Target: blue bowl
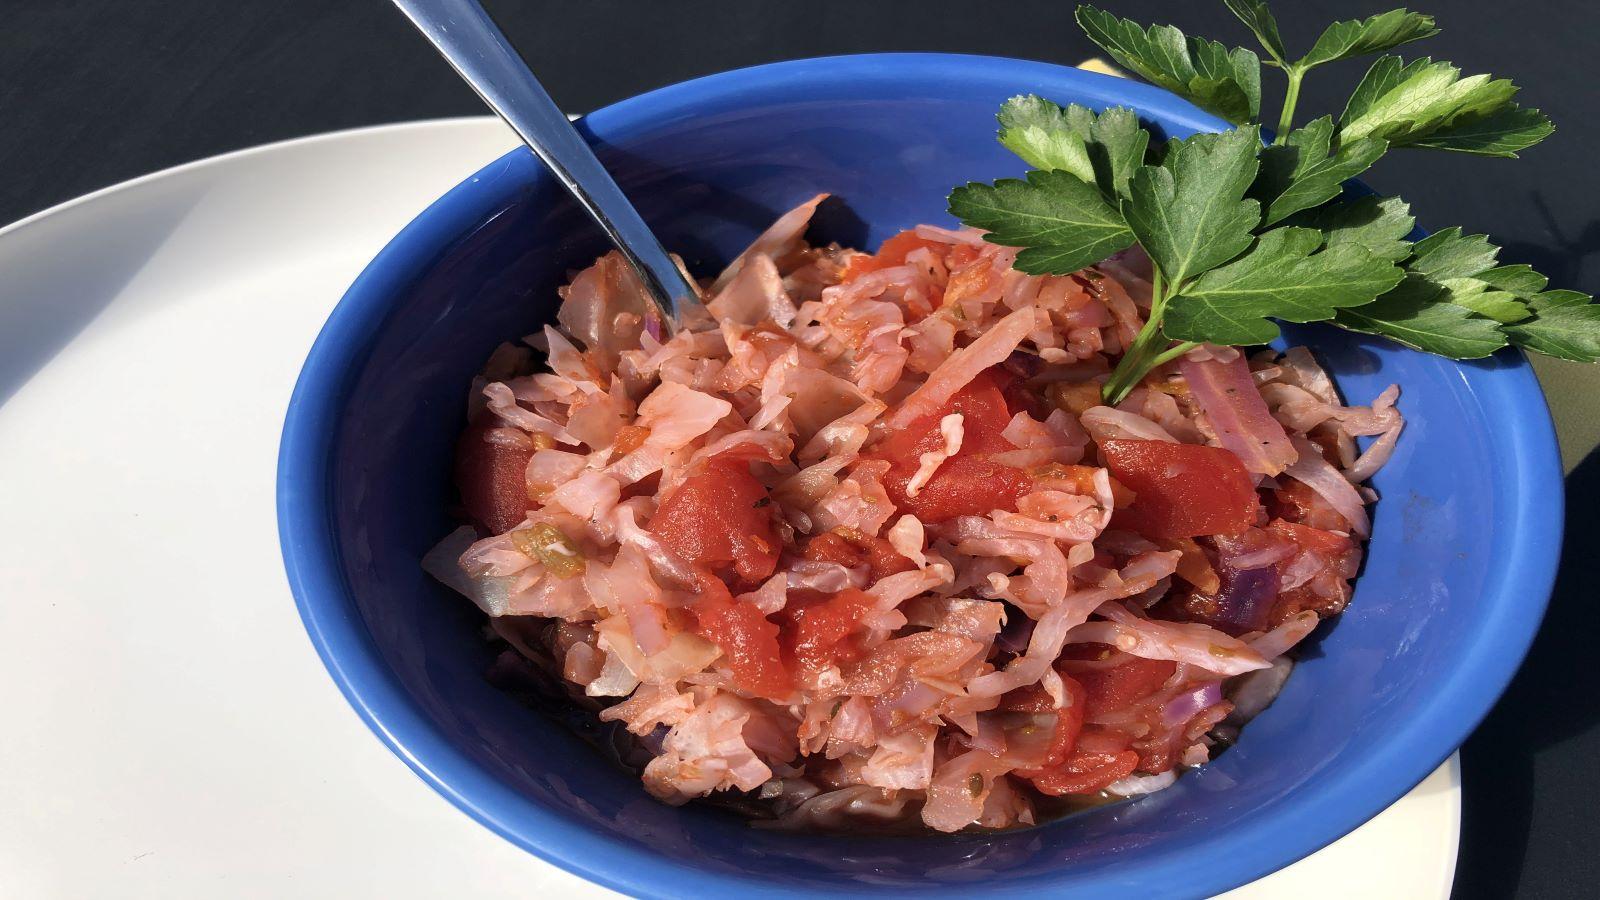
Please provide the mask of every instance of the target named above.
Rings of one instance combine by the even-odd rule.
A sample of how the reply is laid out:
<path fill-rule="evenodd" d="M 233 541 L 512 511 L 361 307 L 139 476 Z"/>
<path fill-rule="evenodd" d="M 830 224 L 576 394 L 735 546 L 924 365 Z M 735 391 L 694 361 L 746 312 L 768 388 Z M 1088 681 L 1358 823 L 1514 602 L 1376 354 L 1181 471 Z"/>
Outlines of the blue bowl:
<path fill-rule="evenodd" d="M 664 806 L 569 731 L 484 682 L 490 659 L 476 609 L 423 575 L 418 558 L 450 528 L 450 458 L 470 381 L 494 345 L 553 320 L 556 285 L 604 249 L 599 236 L 527 151 L 506 154 L 433 204 L 383 250 L 339 303 L 310 353 L 289 407 L 277 481 L 281 539 L 291 585 L 311 639 L 356 712 L 429 784 L 487 827 L 565 869 L 632 895 L 706 897 L 843 893 L 984 895 L 1039 889 L 1076 896 L 1207 896 L 1283 867 L 1345 834 L 1406 793 L 1463 741 L 1506 686 L 1539 624 L 1556 568 L 1562 513 L 1561 471 L 1548 413 L 1530 367 L 1514 352 L 1463 365 L 1332 330 L 1297 328 L 1288 338 L 1316 346 L 1349 397 L 1362 400 L 1399 381 L 1409 427 L 1375 486 L 1382 492 L 1367 563 L 1349 610 L 1321 635 L 1277 702 L 1217 761 L 1156 795 L 1008 834 L 910 837 L 796 835 L 759 830 L 714 809 Z M 713 272 L 782 211 L 820 190 L 842 199 L 819 217 L 812 235 L 866 247 L 915 222 L 947 222 L 943 196 L 956 183 L 1020 174 L 1022 165 L 994 141 L 994 113 L 1003 99 L 1023 91 L 1097 107 L 1126 104 L 1175 137 L 1225 124 L 1150 86 L 1037 62 L 921 53 L 803 60 L 714 75 L 632 98 L 588 115 L 581 126 L 656 231 L 700 273 Z"/>

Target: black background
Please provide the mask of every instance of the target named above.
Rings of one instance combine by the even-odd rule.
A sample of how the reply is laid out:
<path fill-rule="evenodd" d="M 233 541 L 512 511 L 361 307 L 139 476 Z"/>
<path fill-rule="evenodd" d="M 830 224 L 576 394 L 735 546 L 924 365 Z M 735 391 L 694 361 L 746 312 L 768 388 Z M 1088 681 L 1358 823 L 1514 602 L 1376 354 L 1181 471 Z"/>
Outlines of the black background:
<path fill-rule="evenodd" d="M 164 167 L 242 147 L 329 130 L 411 119 L 482 114 L 479 103 L 385 0 L 0 0 L 0 222 L 10 221 L 86 192 Z M 1074 64 L 1096 51 L 1072 24 L 1068 0 L 814 0 L 802 4 L 756 0 L 488 0 L 487 5 L 564 108 L 581 112 L 653 87 L 720 70 L 781 59 L 870 51 L 931 50 L 995 54 Z M 1454 896 L 1464 898 L 1595 896 L 1600 890 L 1600 673 L 1600 614 L 1595 613 L 1596 555 L 1585 546 L 1600 529 L 1599 453 L 1569 476 L 1569 524 L 1560 582 L 1539 640 L 1510 691 L 1464 748 L 1464 827 Z M 1600 61 L 1600 5 L 1584 0 L 1418 0 L 1446 31 L 1403 52 L 1453 60 L 1470 72 L 1492 71 L 1522 85 L 1524 104 L 1543 108 L 1559 126 L 1558 134 L 1516 161 L 1397 150 L 1367 179 L 1379 192 L 1404 194 L 1426 228 L 1457 224 L 1493 235 L 1505 248 L 1502 261 L 1533 263 L 1561 286 L 1600 292 L 1600 220 L 1595 217 Z M 1214 0 L 1102 0 L 1102 6 L 1140 21 L 1164 21 L 1235 44 L 1250 37 Z M 1277 12 L 1291 53 L 1307 48 L 1324 23 L 1383 11 L 1388 3 L 1277 0 Z M 1309 78 L 1298 119 L 1338 111 L 1365 64 L 1347 61 L 1320 69 Z M 1271 110 L 1281 90 L 1271 70 L 1264 73 Z"/>

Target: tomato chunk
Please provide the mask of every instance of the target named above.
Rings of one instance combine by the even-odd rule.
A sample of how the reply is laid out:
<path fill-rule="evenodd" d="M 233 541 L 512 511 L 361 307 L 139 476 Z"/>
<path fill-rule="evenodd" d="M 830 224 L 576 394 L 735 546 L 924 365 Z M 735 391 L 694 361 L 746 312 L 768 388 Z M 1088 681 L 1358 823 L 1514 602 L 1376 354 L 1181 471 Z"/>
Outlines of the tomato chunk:
<path fill-rule="evenodd" d="M 928 248 L 937 253 L 942 249 L 942 245 L 919 237 L 914 230 L 907 230 L 892 236 L 883 243 L 876 254 L 869 256 L 863 255 L 854 257 L 842 275 L 841 282 L 847 282 L 871 272 L 904 264 L 907 256 L 918 249 Z"/>
<path fill-rule="evenodd" d="M 1359 549 L 1353 540 L 1346 536 L 1318 528 L 1282 520 L 1273 520 L 1268 527 L 1269 531 L 1276 532 L 1293 541 L 1303 549 L 1311 551 L 1330 559 L 1334 559 Z"/>
<path fill-rule="evenodd" d="M 702 570 L 699 574 L 701 594 L 689 607 L 696 620 L 696 632 L 721 648 L 737 685 L 751 693 L 770 699 L 782 699 L 792 691 L 792 679 L 782 660 L 779 642 L 779 626 L 769 620 L 753 605 L 736 600 L 718 576 Z"/>
<path fill-rule="evenodd" d="M 1015 770 L 1015 774 L 1025 779 L 1044 775 L 1049 770 L 1063 764 L 1074 751 L 1086 714 L 1086 690 L 1073 677 L 1061 676 L 1068 699 L 1068 705 L 1056 711 L 1056 723 L 1046 759 L 1036 768 Z"/>
<path fill-rule="evenodd" d="M 887 539 L 873 535 L 862 535 L 863 547 L 866 553 L 872 576 L 875 581 L 891 575 L 913 570 L 917 567 L 911 560 L 897 551 Z"/>
<path fill-rule="evenodd" d="M 913 562 L 895 550 L 888 540 L 879 536 L 866 534 L 856 529 L 838 529 L 815 536 L 808 542 L 804 553 L 805 559 L 835 563 L 850 568 L 869 564 L 872 579 L 876 581 L 890 575 L 915 569 Z"/>
<path fill-rule="evenodd" d="M 953 412 L 962 413 L 964 435 L 960 455 L 990 453 L 1016 449 L 1000 435 L 1011 419 L 1002 388 L 1002 383 L 1011 380 L 1009 373 L 1001 374 L 992 368 L 983 371 L 953 395 L 941 408 L 914 421 L 903 430 L 892 434 L 878 446 L 879 455 L 893 462 L 903 462 L 915 469 L 922 453 L 940 449 L 945 444 L 939 428 L 942 418 Z"/>
<path fill-rule="evenodd" d="M 1127 739 L 1116 733 L 1091 726 L 1083 729 L 1078 744 L 1062 763 L 1032 778 L 1034 786 L 1043 793 L 1059 796 L 1069 794 L 1095 794 L 1130 774 L 1139 766 L 1139 754 L 1127 748 Z"/>
<path fill-rule="evenodd" d="M 1086 694 L 1086 715 L 1096 715 L 1116 711 L 1132 705 L 1156 692 L 1176 671 L 1176 663 L 1166 660 L 1150 660 L 1132 656 L 1128 661 L 1111 668 L 1086 669 L 1073 674 Z"/>
<path fill-rule="evenodd" d="M 805 559 L 814 561 L 834 563 L 849 568 L 854 568 L 865 563 L 865 554 L 856 546 L 837 533 L 830 531 L 817 535 L 807 543 L 803 554 Z"/>
<path fill-rule="evenodd" d="M 455 477 L 467 516 L 478 528 L 489 534 L 503 534 L 523 521 L 532 505 L 526 488 L 526 468 L 535 451 L 530 447 L 520 447 L 489 440 L 490 427 L 482 424 L 469 425 L 458 441 L 456 452 Z"/>
<path fill-rule="evenodd" d="M 1015 512 L 1017 500 L 1032 490 L 1032 481 L 1020 470 L 981 458 L 963 458 L 958 456 L 945 462 L 931 480 L 913 498 L 907 494 L 906 487 L 916 469 L 905 471 L 892 470 L 884 480 L 885 489 L 900 511 L 915 515 L 926 524 L 942 523 L 963 515 L 986 515 L 997 508 Z"/>
<path fill-rule="evenodd" d="M 1172 539 L 1241 532 L 1255 522 L 1259 504 L 1251 478 L 1235 455 L 1221 448 L 1161 441 L 1109 440 L 1099 445 L 1103 458 L 1114 476 L 1137 496 L 1131 505 L 1115 512 L 1114 525 L 1157 539 Z"/>
<path fill-rule="evenodd" d="M 1272 493 L 1268 508 L 1271 514 L 1289 522 L 1301 524 L 1324 531 L 1349 531 L 1350 523 L 1324 498 L 1313 489 L 1302 482 L 1291 478 L 1280 479 L 1280 487 Z"/>
<path fill-rule="evenodd" d="M 918 419 L 880 444 L 875 455 L 892 463 L 883 483 L 887 493 L 900 511 L 915 515 L 925 523 L 939 523 L 964 515 L 985 515 L 995 509 L 1016 510 L 1016 500 L 1033 489 L 1033 481 L 1024 471 L 992 461 L 990 455 L 1015 449 L 1001 434 L 1011 418 L 997 375 L 988 369 L 955 394 L 944 407 Z M 963 439 L 958 453 L 943 462 L 930 480 L 912 497 L 906 488 L 920 467 L 922 454 L 942 449 L 945 443 L 939 427 L 944 416 L 957 412 L 963 415 Z"/>
<path fill-rule="evenodd" d="M 730 567 L 746 583 L 762 580 L 774 572 L 781 547 L 767 508 L 771 503 L 766 489 L 749 471 L 747 461 L 719 456 L 709 461 L 662 500 L 648 527 L 668 548 L 694 564 L 716 571 Z"/>
<path fill-rule="evenodd" d="M 1349 599 L 1352 590 L 1349 581 L 1359 570 L 1361 553 L 1359 545 L 1349 537 L 1324 530 L 1281 520 L 1274 520 L 1267 530 L 1294 541 L 1302 553 L 1308 553 L 1322 563 L 1321 569 L 1306 583 L 1278 595 L 1267 618 L 1267 625 L 1277 625 L 1302 611 L 1311 610 L 1325 617 L 1342 611 Z"/>
<path fill-rule="evenodd" d="M 1136 751 L 1126 750 L 1108 753 L 1077 751 L 1062 764 L 1033 779 L 1034 786 L 1043 793 L 1058 796 L 1070 794 L 1089 795 L 1096 794 L 1133 772 L 1138 767 L 1139 757 Z"/>
<path fill-rule="evenodd" d="M 793 598 L 786 610 L 793 624 L 790 634 L 793 655 L 800 665 L 807 668 L 818 669 L 834 664 L 853 662 L 862 657 L 861 647 L 852 639 L 862 620 L 872 610 L 875 599 L 862 590 L 848 589 L 834 595 L 809 602 Z"/>

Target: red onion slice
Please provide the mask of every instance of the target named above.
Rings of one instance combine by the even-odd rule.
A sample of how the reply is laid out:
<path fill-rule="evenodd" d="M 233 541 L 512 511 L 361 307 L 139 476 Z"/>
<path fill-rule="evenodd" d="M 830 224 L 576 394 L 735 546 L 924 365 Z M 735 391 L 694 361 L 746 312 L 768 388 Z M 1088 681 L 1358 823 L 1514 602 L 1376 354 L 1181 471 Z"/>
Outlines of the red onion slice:
<path fill-rule="evenodd" d="M 1162 720 L 1165 725 L 1174 727 L 1185 723 L 1204 710 L 1223 702 L 1222 681 L 1211 681 L 1181 694 L 1162 707 Z"/>
<path fill-rule="evenodd" d="M 1224 564 L 1219 571 L 1220 587 L 1216 597 L 1216 621 L 1232 634 L 1263 628 L 1280 590 L 1280 578 L 1277 569 L 1270 566 L 1253 569 L 1237 569 Z"/>

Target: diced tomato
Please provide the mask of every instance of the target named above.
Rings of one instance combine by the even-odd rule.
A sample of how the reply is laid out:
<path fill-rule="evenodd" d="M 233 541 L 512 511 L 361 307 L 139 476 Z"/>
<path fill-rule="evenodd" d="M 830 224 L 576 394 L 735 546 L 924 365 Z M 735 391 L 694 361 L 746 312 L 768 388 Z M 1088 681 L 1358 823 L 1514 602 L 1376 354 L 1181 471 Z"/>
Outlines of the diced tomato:
<path fill-rule="evenodd" d="M 898 552 L 886 538 L 868 535 L 865 548 L 868 555 L 868 561 L 873 579 L 878 580 L 891 575 L 914 570 L 917 566 L 914 562 Z"/>
<path fill-rule="evenodd" d="M 917 249 L 928 248 L 938 253 L 944 245 L 924 239 L 918 236 L 914 230 L 907 230 L 892 236 L 883 243 L 876 254 L 870 256 L 860 255 L 853 258 L 847 267 L 841 278 L 841 283 L 850 281 L 871 272 L 904 264 L 908 255 Z"/>
<path fill-rule="evenodd" d="M 1356 544 L 1349 537 L 1318 528 L 1281 520 L 1271 521 L 1268 530 L 1276 532 L 1293 541 L 1303 549 L 1312 551 L 1331 559 L 1350 552 L 1356 548 Z"/>
<path fill-rule="evenodd" d="M 877 446 L 877 455 L 898 465 L 909 465 L 914 472 L 922 453 L 942 448 L 944 441 L 938 426 L 945 416 L 957 411 L 963 415 L 963 437 L 961 453 L 965 454 L 997 452 L 1016 449 L 1000 435 L 1011 419 L 1001 388 L 1001 381 L 1007 379 L 992 368 L 983 371 L 951 397 L 941 408 L 915 420 L 905 428 L 889 436 Z"/>
<path fill-rule="evenodd" d="M 875 600 L 869 593 L 855 589 L 848 590 L 809 602 L 793 597 L 785 612 L 793 623 L 789 633 L 793 655 L 800 665 L 812 669 L 857 661 L 863 653 L 853 637 L 862 620 L 873 608 Z"/>
<path fill-rule="evenodd" d="M 868 535 L 856 529 L 838 529 L 815 536 L 808 542 L 804 554 L 806 559 L 835 563 L 850 568 L 869 564 L 873 581 L 890 575 L 915 569 L 914 563 L 894 549 L 888 540 L 875 535 Z"/>
<path fill-rule="evenodd" d="M 1078 745 L 1062 763 L 1032 778 L 1034 786 L 1043 793 L 1057 796 L 1069 794 L 1095 794 L 1134 771 L 1140 762 L 1138 753 L 1127 748 L 1127 739 L 1113 731 L 1089 726 L 1080 733 Z"/>
<path fill-rule="evenodd" d="M 1306 609 L 1325 617 L 1336 614 L 1343 610 L 1351 594 L 1349 579 L 1354 577 L 1360 565 L 1360 546 L 1348 537 L 1320 529 L 1281 520 L 1274 520 L 1269 527 L 1270 532 L 1282 535 L 1295 543 L 1301 551 L 1309 552 L 1323 561 L 1323 568 L 1304 584 L 1277 595 L 1266 621 L 1266 625 L 1275 626 Z"/>
<path fill-rule="evenodd" d="M 1155 693 L 1176 671 L 1176 663 L 1166 660 L 1150 660 L 1132 656 L 1128 661 L 1114 667 L 1090 669 L 1075 672 L 1073 676 L 1081 685 L 1086 694 L 1086 711 L 1088 715 L 1097 715 L 1123 709 Z"/>
<path fill-rule="evenodd" d="M 1301 524 L 1326 531 L 1349 531 L 1350 523 L 1313 489 L 1302 482 L 1291 478 L 1282 478 L 1278 489 L 1272 493 L 1267 510 L 1274 516 L 1290 522 Z"/>
<path fill-rule="evenodd" d="M 459 439 L 456 450 L 455 477 L 466 514 L 477 527 L 489 534 L 499 534 L 509 531 L 523 520 L 532 506 L 526 487 L 526 469 L 535 450 L 487 440 L 490 426 L 475 424 L 469 426 Z"/>
<path fill-rule="evenodd" d="M 1115 511 L 1114 524 L 1157 540 L 1241 532 L 1255 522 L 1258 503 L 1252 480 L 1234 453 L 1221 448 L 1161 441 L 1113 440 L 1102 442 L 1100 451 L 1113 475 L 1137 496 L 1129 507 Z"/>
<path fill-rule="evenodd" d="M 906 486 L 915 470 L 908 472 L 892 470 L 884 480 L 885 489 L 900 511 L 915 515 L 926 524 L 942 523 L 963 515 L 986 515 L 997 508 L 1015 512 L 1017 500 L 1032 490 L 1032 483 L 1021 470 L 986 459 L 959 456 L 946 461 L 914 498 L 906 495 Z"/>
<path fill-rule="evenodd" d="M 947 268 L 953 272 L 973 262 L 981 255 L 981 250 L 976 246 L 964 243 L 951 246 L 946 253 L 945 260 Z"/>
<path fill-rule="evenodd" d="M 711 459 L 662 500 L 648 527 L 668 548 L 692 563 L 716 571 L 730 566 L 740 579 L 753 583 L 770 576 L 776 567 L 780 546 L 768 509 L 770 501 L 766 488 L 750 473 L 747 461 L 721 456 Z"/>
<path fill-rule="evenodd" d="M 829 531 L 815 536 L 807 543 L 803 554 L 805 559 L 814 561 L 834 563 L 849 568 L 854 568 L 863 564 L 865 555 L 860 549 L 837 533 Z"/>
<path fill-rule="evenodd" d="M 1073 678 L 1062 675 L 1062 681 L 1069 701 L 1067 706 L 1056 711 L 1056 722 L 1049 750 L 1045 760 L 1036 768 L 1018 769 L 1014 773 L 1021 777 L 1032 778 L 1045 775 L 1048 770 L 1063 764 L 1074 751 L 1086 714 L 1086 690 Z"/>
<path fill-rule="evenodd" d="M 792 679 L 783 662 L 778 638 L 779 626 L 767 619 L 753 605 L 735 600 L 721 579 L 708 571 L 700 570 L 698 574 L 701 592 L 690 608 L 696 620 L 696 632 L 721 649 L 738 686 L 754 694 L 771 699 L 782 699 L 792 691 Z"/>
<path fill-rule="evenodd" d="M 941 523 L 962 515 L 984 515 L 995 509 L 1015 510 L 1016 500 L 1033 489 L 1033 480 L 1021 470 L 992 461 L 989 455 L 1015 449 L 1001 434 L 1012 417 L 993 369 L 984 371 L 952 397 L 944 407 L 918 419 L 880 443 L 874 454 L 892 464 L 882 483 L 899 510 L 915 515 L 925 523 Z M 943 448 L 940 420 L 955 411 L 963 415 L 963 439 L 959 453 L 945 461 L 914 498 L 906 493 L 907 485 L 920 466 L 922 454 Z"/>

